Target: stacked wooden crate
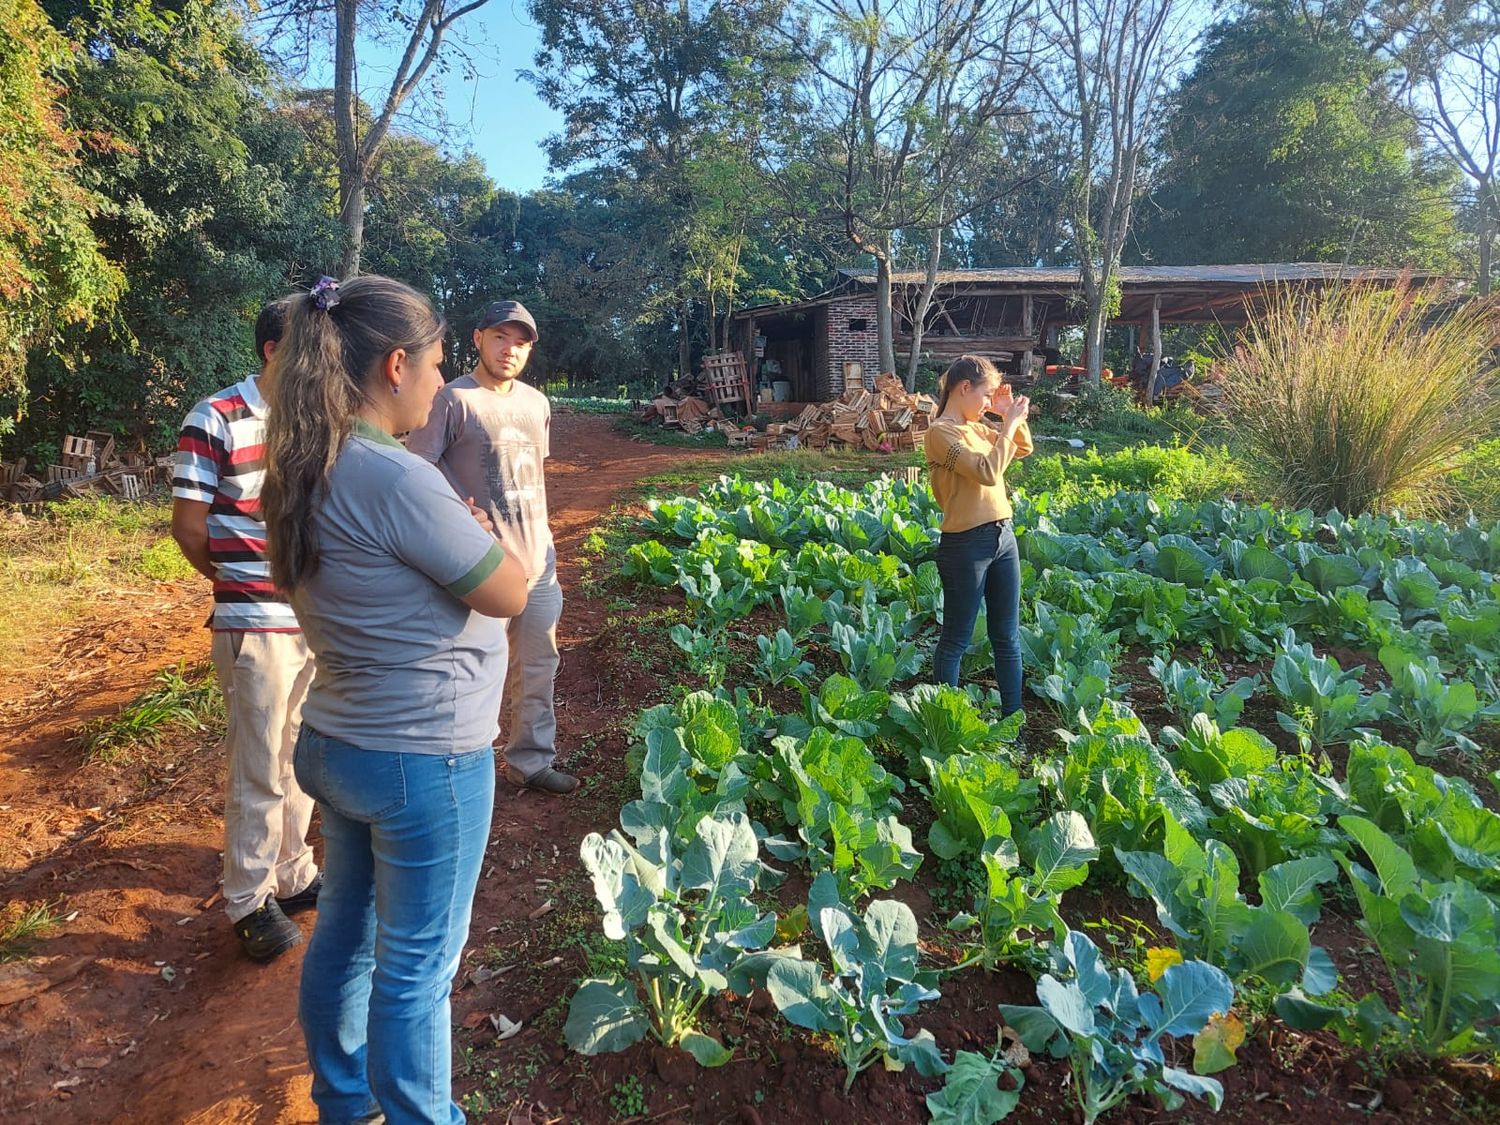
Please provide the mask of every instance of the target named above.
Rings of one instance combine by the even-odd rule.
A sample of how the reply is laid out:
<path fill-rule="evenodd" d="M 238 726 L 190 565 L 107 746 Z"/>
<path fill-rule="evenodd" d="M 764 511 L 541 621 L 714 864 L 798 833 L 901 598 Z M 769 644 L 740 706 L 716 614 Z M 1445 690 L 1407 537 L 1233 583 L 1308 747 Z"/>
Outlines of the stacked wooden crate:
<path fill-rule="evenodd" d="M 768 427 L 768 432 L 784 446 L 795 436 L 796 444 L 808 448 L 862 448 L 872 451 L 914 450 L 936 412 L 936 403 L 930 396 L 908 393 L 902 383 L 891 374 L 877 376 L 874 389 L 852 388 L 832 402 L 808 405 L 796 418 L 779 426 Z"/>
<path fill-rule="evenodd" d="M 58 463 L 47 466 L 42 480 L 28 473 L 25 459 L 12 464 L 0 464 L 0 499 L 23 503 L 103 494 L 138 500 L 145 491 L 170 483 L 172 457 L 153 457 L 144 451 L 119 453 L 114 435 L 102 432 L 89 432 L 84 436 L 66 435 Z"/>

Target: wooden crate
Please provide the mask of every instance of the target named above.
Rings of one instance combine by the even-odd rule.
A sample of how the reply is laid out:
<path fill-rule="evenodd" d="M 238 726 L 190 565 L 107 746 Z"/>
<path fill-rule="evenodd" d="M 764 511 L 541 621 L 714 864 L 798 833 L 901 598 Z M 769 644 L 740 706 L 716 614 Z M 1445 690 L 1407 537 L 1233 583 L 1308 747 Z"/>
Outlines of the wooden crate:
<path fill-rule="evenodd" d="M 722 352 L 706 354 L 702 363 L 708 397 L 714 404 L 722 406 L 728 404 L 750 404 L 751 398 L 747 368 L 743 356 L 738 352 Z"/>

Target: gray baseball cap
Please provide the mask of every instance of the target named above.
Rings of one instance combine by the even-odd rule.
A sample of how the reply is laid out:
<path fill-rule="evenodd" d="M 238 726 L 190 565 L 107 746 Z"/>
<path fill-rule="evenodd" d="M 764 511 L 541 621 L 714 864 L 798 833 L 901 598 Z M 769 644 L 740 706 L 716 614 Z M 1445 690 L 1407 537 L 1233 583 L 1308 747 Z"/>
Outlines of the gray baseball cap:
<path fill-rule="evenodd" d="M 476 328 L 480 332 L 507 323 L 515 323 L 521 325 L 528 331 L 533 342 L 539 338 L 536 322 L 524 305 L 516 301 L 505 300 L 490 303 L 481 313 Z"/>

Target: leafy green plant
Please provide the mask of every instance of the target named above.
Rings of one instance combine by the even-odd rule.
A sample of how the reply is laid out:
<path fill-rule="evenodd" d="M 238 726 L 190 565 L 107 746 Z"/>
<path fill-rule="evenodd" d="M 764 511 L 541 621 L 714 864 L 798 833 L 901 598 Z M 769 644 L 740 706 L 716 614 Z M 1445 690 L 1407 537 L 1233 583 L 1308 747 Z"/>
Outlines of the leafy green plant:
<path fill-rule="evenodd" d="M 857 681 L 835 673 L 824 680 L 813 694 L 804 683 L 797 683 L 803 699 L 803 714 L 782 716 L 776 721 L 781 734 L 804 738 L 814 729 L 821 726 L 842 734 L 868 740 L 886 729 L 886 719 L 891 708 L 892 696 L 884 691 L 866 691 Z"/>
<path fill-rule="evenodd" d="M 689 667 L 701 675 L 706 682 L 716 686 L 723 682 L 729 658 L 729 651 L 724 633 L 718 629 L 703 630 L 679 623 L 671 628 L 669 636 L 674 645 L 688 656 L 690 662 Z"/>
<path fill-rule="evenodd" d="M 999 1005 L 1002 1017 L 1030 1051 L 1070 1059 L 1073 1077 L 1072 1090 L 1087 1125 L 1134 1093 L 1150 1093 L 1161 1097 L 1170 1111 L 1182 1105 L 1182 1093 L 1207 1099 L 1215 1109 L 1223 1102 L 1220 1082 L 1167 1064 L 1160 1043 L 1162 1037 L 1198 1036 L 1211 1027 L 1214 1016 L 1228 1014 L 1233 1000 L 1233 985 L 1220 969 L 1197 960 L 1169 966 L 1155 982 L 1153 992 L 1140 993 L 1132 975 L 1123 969 L 1108 969 L 1089 937 L 1072 930 L 1053 951 L 1053 972 L 1042 975 L 1037 986 L 1039 1006 Z"/>
<path fill-rule="evenodd" d="M 914 774 L 921 772 L 923 758 L 942 760 L 959 753 L 982 753 L 998 751 L 1014 743 L 1025 719 L 1019 711 L 1006 719 L 990 718 L 989 700 L 976 688 L 923 684 L 891 697 L 890 712 L 892 739 L 903 751 Z"/>
<path fill-rule="evenodd" d="M 1418 736 L 1414 749 L 1419 756 L 1433 756 L 1450 747 L 1477 754 L 1480 747 L 1466 734 L 1484 720 L 1500 716 L 1500 704 L 1481 705 L 1475 686 L 1464 680 L 1448 680 L 1443 675 L 1437 658 L 1430 655 L 1422 659 L 1389 644 L 1380 650 L 1379 660 L 1391 678 L 1389 717 Z"/>
<path fill-rule="evenodd" d="M 797 1026 L 829 1035 L 844 1069 L 846 1093 L 862 1070 L 883 1059 L 897 1065 L 912 1065 L 922 1076 L 934 1077 L 948 1070 L 931 1034 L 922 1030 L 908 1037 L 901 1020 L 916 1013 L 921 1003 L 939 999 L 933 974 L 919 969 L 917 920 L 907 905 L 889 899 L 871 902 L 858 919 L 839 900 L 835 882 L 825 874 L 816 879 L 809 894 L 808 913 L 814 932 L 824 941 L 832 966 L 831 975 L 812 961 L 777 959 L 766 973 L 766 986 L 783 1017 Z"/>
<path fill-rule="evenodd" d="M 914 643 L 896 633 L 891 615 L 885 611 L 873 615 L 864 627 L 835 623 L 830 628 L 831 644 L 848 674 L 868 690 L 884 690 L 895 681 L 906 680 L 916 675 L 922 666 L 922 656 Z"/>
<path fill-rule="evenodd" d="M 1164 818 L 1169 811 L 1179 822 L 1200 830 L 1207 822 L 1201 803 L 1177 778 L 1171 766 L 1135 715 L 1116 705 L 1106 704 L 1079 734 L 1064 734 L 1066 750 L 1062 758 L 1037 767 L 1037 778 L 1052 789 L 1060 806 L 1084 814 L 1100 847 L 1130 850 L 1160 848 Z"/>
<path fill-rule="evenodd" d="M 1282 755 L 1266 767 L 1210 785 L 1210 799 L 1218 811 L 1210 815 L 1209 831 L 1230 845 L 1248 876 L 1257 877 L 1273 865 L 1302 856 L 1323 854 L 1341 847 L 1341 835 L 1329 825 L 1341 805 L 1327 778 L 1318 773 L 1308 758 Z"/>
<path fill-rule="evenodd" d="M 1281 990 L 1297 985 L 1308 995 L 1324 995 L 1336 985 L 1336 969 L 1325 951 L 1311 943 L 1309 929 L 1318 919 L 1321 901 L 1316 887 L 1337 879 L 1337 868 L 1326 855 L 1290 860 L 1259 873 L 1260 905 L 1251 905 L 1240 895 L 1240 868 L 1228 846 L 1212 838 L 1201 844 L 1171 818 L 1167 819 L 1163 853 L 1115 851 L 1121 866 L 1154 900 L 1159 921 L 1179 938 L 1184 956 L 1200 958 L 1226 970 L 1236 982 L 1255 978 Z"/>
<path fill-rule="evenodd" d="M 789 680 L 799 682 L 814 672 L 813 666 L 803 658 L 803 652 L 786 629 L 778 629 L 775 638 L 760 636 L 756 638 L 759 655 L 758 659 L 752 666 L 752 670 L 757 677 L 767 684 L 776 685 Z"/>
<path fill-rule="evenodd" d="M 694 692 L 675 705 L 658 705 L 642 713 L 633 729 L 641 748 L 638 766 L 641 796 L 623 807 L 620 822 L 640 847 L 644 846 L 664 830 L 684 843 L 694 839 L 699 820 L 718 812 L 744 811 L 744 802 L 752 783 L 744 767 L 750 762 L 744 751 L 744 726 L 750 716 L 741 714 L 735 702 L 721 693 Z"/>
<path fill-rule="evenodd" d="M 1013 839 L 998 835 L 987 838 L 979 854 L 987 881 L 975 900 L 973 913 L 956 915 L 947 928 L 960 932 L 978 930 L 963 962 L 991 967 L 1015 959 L 1028 960 L 1042 951 L 1026 936 L 1033 931 L 1048 933 L 1059 942 L 1068 930 L 1059 912 L 1062 893 L 1085 882 L 1089 865 L 1099 854 L 1085 819 L 1076 812 L 1057 812 L 1026 839 L 1030 871 L 1021 871 L 1022 856 Z"/>
<path fill-rule="evenodd" d="M 1258 677 L 1242 677 L 1226 687 L 1213 681 L 1194 666 L 1183 664 L 1175 660 L 1167 662 L 1160 655 L 1153 657 L 1150 666 L 1151 675 L 1160 683 L 1168 706 L 1182 722 L 1191 723 L 1195 715 L 1202 714 L 1221 727 L 1232 727 L 1242 713 L 1245 703 L 1261 685 Z"/>
<path fill-rule="evenodd" d="M 1195 713 L 1185 733 L 1168 726 L 1161 731 L 1162 742 L 1171 749 L 1171 760 L 1192 778 L 1197 787 L 1206 788 L 1230 778 L 1248 778 L 1271 766 L 1278 758 L 1277 748 L 1266 737 L 1251 729 L 1234 727 L 1224 730 L 1208 715 L 1200 711 Z"/>
<path fill-rule="evenodd" d="M 731 1051 L 696 1028 L 697 1013 L 709 997 L 731 987 L 746 993 L 782 955 L 759 953 L 775 938 L 776 915 L 756 912 L 746 897 L 761 884 L 768 870 L 760 861 L 754 830 L 743 813 L 701 819 L 692 842 L 678 856 L 665 829 L 640 850 L 615 831 L 607 838 L 591 832 L 579 850 L 603 912 L 604 936 L 623 943 L 630 976 L 586 979 L 571 1000 L 564 1035 L 571 1048 L 588 1055 L 625 1049 L 649 1033 L 667 1047 L 681 1046 L 705 1067 L 727 1063 Z"/>
<path fill-rule="evenodd" d="M 879 766 L 862 740 L 815 728 L 804 743 L 785 735 L 772 741 L 779 764 L 775 792 L 779 792 L 788 823 L 796 827 L 797 841 L 767 836 L 765 846 L 779 859 L 805 858 L 815 871 L 831 871 L 843 895 L 852 899 L 876 888 L 886 889 L 915 873 L 923 858 L 914 848 L 911 831 L 897 820 L 895 794 L 904 784 Z"/>
<path fill-rule="evenodd" d="M 1292 996 L 1277 1006 L 1279 1015 L 1294 1027 L 1316 1027 L 1337 1016 L 1352 1017 L 1364 1042 L 1372 1043 L 1388 1032 L 1430 1057 L 1446 1057 L 1494 1045 L 1500 1022 L 1500 906 L 1464 879 L 1436 882 L 1423 878 L 1409 854 L 1367 818 L 1346 815 L 1338 821 L 1368 858 L 1371 868 L 1341 856 L 1362 911 L 1361 928 L 1377 947 L 1399 1001 L 1399 1011 L 1392 1013 L 1378 993 L 1367 996 L 1352 1009 L 1341 1010 Z"/>
<path fill-rule="evenodd" d="M 972 1051 L 959 1050 L 940 1090 L 925 1097 L 933 1125 L 994 1125 L 1005 1118 L 1019 1105 L 1025 1082 L 1023 1071 L 999 1053 L 987 1055 Z"/>
<path fill-rule="evenodd" d="M 1277 711 L 1277 720 L 1283 729 L 1321 748 L 1346 742 L 1362 730 L 1361 724 L 1375 721 L 1385 714 L 1389 701 L 1384 694 L 1363 695 L 1359 678 L 1363 665 L 1344 672 L 1332 656 L 1315 656 L 1311 644 L 1299 644 L 1291 630 L 1286 630 L 1276 655 L 1272 673 L 1272 682 L 1279 698 L 1293 709 L 1293 714 Z"/>
<path fill-rule="evenodd" d="M 976 855 L 991 836 L 1011 836 L 1011 817 L 1022 819 L 1036 806 L 1037 787 L 1034 779 L 1023 779 L 1015 766 L 995 752 L 955 754 L 944 759 L 924 758 L 930 799 L 937 816 L 928 833 L 928 844 L 934 854 L 946 860 L 967 853 Z"/>

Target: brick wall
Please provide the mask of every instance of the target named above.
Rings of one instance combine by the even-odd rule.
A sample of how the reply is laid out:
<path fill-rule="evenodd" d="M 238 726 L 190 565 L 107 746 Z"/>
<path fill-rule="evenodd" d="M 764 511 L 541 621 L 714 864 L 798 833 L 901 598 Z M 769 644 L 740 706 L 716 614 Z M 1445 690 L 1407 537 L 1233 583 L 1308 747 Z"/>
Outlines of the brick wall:
<path fill-rule="evenodd" d="M 871 388 L 879 371 L 878 331 L 876 325 L 876 304 L 873 295 L 837 300 L 827 307 L 827 380 L 831 399 L 844 391 L 844 363 L 857 362 L 862 365 L 863 384 Z M 864 320 L 863 329 L 850 329 L 851 321 Z"/>

